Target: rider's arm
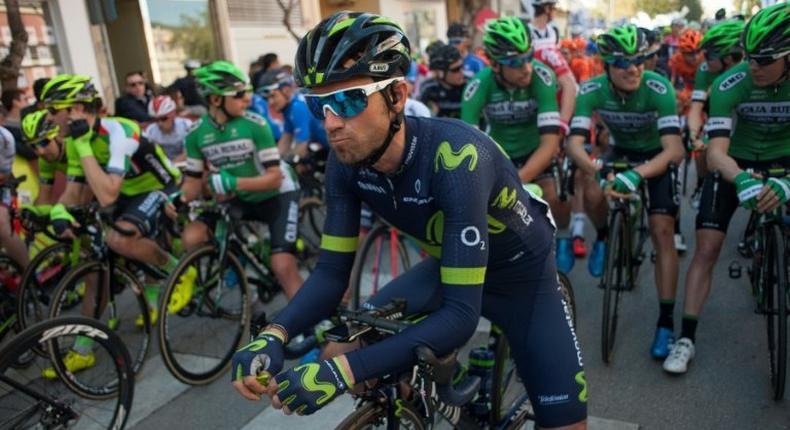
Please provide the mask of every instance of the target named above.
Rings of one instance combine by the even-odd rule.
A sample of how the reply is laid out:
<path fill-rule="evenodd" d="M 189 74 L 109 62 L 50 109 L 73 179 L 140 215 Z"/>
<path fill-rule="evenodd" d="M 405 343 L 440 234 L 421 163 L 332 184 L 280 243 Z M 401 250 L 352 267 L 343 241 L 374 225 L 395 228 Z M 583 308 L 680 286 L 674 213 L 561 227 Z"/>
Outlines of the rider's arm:
<path fill-rule="evenodd" d="M 475 127 L 479 126 L 482 113 L 486 102 L 489 89 L 487 84 L 488 80 L 483 78 L 488 75 L 489 70 L 485 70 L 477 75 L 472 79 L 468 81 L 463 92 L 461 110 L 461 119 L 465 122 Z"/>
<path fill-rule="evenodd" d="M 199 141 L 201 138 L 199 131 L 199 124 L 190 130 L 185 138 L 185 144 L 186 162 L 184 180 L 181 187 L 182 194 L 181 201 L 188 202 L 196 199 L 201 196 L 203 181 L 203 175 L 205 164 L 204 157 L 198 146 Z"/>
<path fill-rule="evenodd" d="M 560 113 L 560 119 L 564 124 L 568 125 L 574 113 L 577 88 L 576 82 L 573 75 L 571 73 L 567 73 L 557 78 L 559 90 L 562 91 L 559 115 Z"/>
<path fill-rule="evenodd" d="M 703 112 L 704 102 L 701 102 L 694 100 L 691 104 L 687 117 L 688 128 L 691 134 L 692 143 L 697 140 L 701 139 L 702 135 L 703 117 Z"/>
<path fill-rule="evenodd" d="M 677 107 L 675 93 L 671 86 L 667 86 L 665 81 L 653 80 L 654 85 L 648 85 L 650 93 L 650 99 L 657 112 L 657 127 L 662 147 L 662 151 L 646 163 L 634 168 L 644 179 L 655 177 L 665 173 L 670 163 L 679 164 L 685 156 L 685 150 L 682 143 L 679 117 L 677 115 Z"/>
<path fill-rule="evenodd" d="M 537 119 L 538 132 L 540 136 L 540 142 L 538 147 L 519 171 L 519 176 L 522 182 L 529 182 L 550 166 L 552 160 L 557 154 L 559 150 L 560 134 L 560 118 L 556 98 L 557 87 L 554 73 L 546 66 L 539 63 L 533 63 L 533 73 L 530 88 L 534 95 L 538 106 Z"/>
<path fill-rule="evenodd" d="M 346 354 L 355 381 L 367 380 L 411 366 L 416 362 L 415 347 L 427 346 L 440 355 L 444 355 L 461 346 L 473 335 L 480 316 L 483 288 L 490 246 L 487 225 L 487 209 L 496 174 L 491 154 L 483 153 L 487 149 L 497 150 L 490 146 L 477 145 L 472 152 L 464 141 L 451 146 L 449 142 L 444 150 L 440 146 L 437 153 L 452 156 L 459 153 L 469 154 L 461 164 L 451 170 L 441 162 L 431 184 L 437 207 L 444 215 L 439 275 L 438 279 L 428 279 L 424 282 L 439 282 L 442 296 L 441 306 L 425 318 L 399 334 L 372 345 Z"/>
<path fill-rule="evenodd" d="M 593 126 L 592 115 L 598 104 L 598 96 L 602 86 L 598 78 L 581 84 L 579 93 L 576 99 L 575 112 L 570 125 L 571 130 L 570 135 L 565 148 L 567 153 L 577 167 L 589 174 L 594 174 L 597 168 L 584 149 L 584 142 L 590 139 L 590 131 Z"/>
<path fill-rule="evenodd" d="M 120 123 L 112 120 L 104 119 L 98 119 L 103 127 L 109 134 L 109 159 L 105 168 L 101 167 L 94 156 L 81 157 L 80 161 L 88 184 L 102 207 L 113 204 L 117 200 L 128 165 L 128 160 L 138 148 L 139 142 L 133 138 L 129 137 Z M 77 139 L 90 139 L 92 134 L 87 134 Z"/>
<path fill-rule="evenodd" d="M 728 155 L 728 151 L 731 141 L 729 137 L 712 137 L 708 143 L 707 159 L 710 169 L 719 171 L 724 179 L 729 182 L 734 182 L 734 178 L 743 170 L 739 167 L 734 159 Z"/>
<path fill-rule="evenodd" d="M 290 133 L 284 130 L 281 135 L 277 145 L 280 154 L 285 155 L 291 152 L 291 148 L 293 140 L 293 135 Z"/>
<path fill-rule="evenodd" d="M 316 267 L 300 289 L 285 308 L 273 319 L 273 323 L 283 327 L 288 335 L 295 336 L 333 314 L 341 300 L 346 290 L 357 246 L 359 231 L 360 205 L 358 197 L 350 191 L 352 182 L 350 178 L 350 169 L 340 164 L 335 157 L 334 152 L 330 152 L 326 170 L 326 196 L 327 214 L 321 241 L 321 249 Z"/>
<path fill-rule="evenodd" d="M 724 74 L 716 79 L 711 87 L 709 108 L 710 112 L 706 127 L 709 138 L 707 159 L 710 170 L 718 170 L 726 181 L 733 182 L 736 175 L 742 171 L 728 152 L 731 141 L 730 137 L 733 130 L 733 114 L 740 98 L 739 96 L 740 84 L 744 80 L 736 81 L 734 85 L 724 85 L 722 80 L 728 78 L 730 74 Z"/>

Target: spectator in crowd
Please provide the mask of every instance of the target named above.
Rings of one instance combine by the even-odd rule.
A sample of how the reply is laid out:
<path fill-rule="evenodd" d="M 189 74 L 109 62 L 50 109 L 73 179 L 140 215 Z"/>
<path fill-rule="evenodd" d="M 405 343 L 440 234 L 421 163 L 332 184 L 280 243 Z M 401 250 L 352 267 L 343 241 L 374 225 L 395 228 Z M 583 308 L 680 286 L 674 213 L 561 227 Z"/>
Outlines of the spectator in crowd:
<path fill-rule="evenodd" d="M 15 143 L 15 150 L 16 154 L 22 156 L 27 159 L 31 160 L 36 158 L 35 153 L 26 145 L 22 145 L 21 114 L 22 109 L 28 105 L 26 91 L 19 89 L 11 89 L 2 92 L 1 100 L 3 107 L 6 111 L 5 119 L 3 125 L 13 136 Z"/>
<path fill-rule="evenodd" d="M 192 107 L 203 107 L 202 113 L 197 113 L 198 116 L 205 113 L 204 102 L 198 93 L 196 81 L 193 73 L 195 69 L 199 68 L 201 65 L 199 61 L 191 59 L 184 62 L 184 67 L 186 72 L 186 76 L 176 79 L 171 86 L 177 88 L 183 97 L 185 106 L 189 109 L 195 109 Z"/>
<path fill-rule="evenodd" d="M 150 102 L 148 108 L 148 114 L 155 120 L 145 128 L 142 135 L 149 140 L 160 145 L 165 152 L 168 158 L 172 161 L 182 161 L 186 159 L 184 148 L 184 141 L 187 134 L 192 125 L 191 120 L 177 116 L 177 104 L 169 95 L 155 96 Z"/>
<path fill-rule="evenodd" d="M 455 22 L 449 25 L 447 32 L 448 43 L 456 47 L 461 54 L 463 59 L 463 73 L 466 78 L 471 78 L 474 76 L 486 66 L 484 61 L 470 51 L 471 43 L 467 27 L 463 24 L 459 22 Z"/>
<path fill-rule="evenodd" d="M 258 69 L 251 77 L 251 81 L 254 85 L 257 84 L 265 73 L 271 70 L 278 69 L 281 67 L 277 54 L 270 52 L 259 57 L 256 61 L 259 65 Z"/>
<path fill-rule="evenodd" d="M 420 101 L 415 99 L 414 93 L 415 85 L 418 75 L 418 69 L 416 61 L 412 60 L 408 74 L 406 76 L 406 80 L 408 87 L 408 98 L 407 98 L 404 110 L 405 115 L 421 117 L 431 117 L 431 110 L 424 104 Z"/>
<path fill-rule="evenodd" d="M 35 98 L 35 102 L 30 104 L 22 109 L 20 115 L 22 119 L 29 113 L 34 112 L 38 110 L 44 109 L 44 105 L 41 99 L 41 92 L 46 84 L 49 82 L 50 78 L 40 78 L 33 82 L 33 95 Z"/>
<path fill-rule="evenodd" d="M 140 123 L 149 123 L 152 119 L 148 112 L 148 104 L 151 99 L 151 95 L 147 88 L 147 82 L 143 71 L 132 71 L 125 74 L 125 94 L 115 100 L 115 115 L 135 120 Z"/>

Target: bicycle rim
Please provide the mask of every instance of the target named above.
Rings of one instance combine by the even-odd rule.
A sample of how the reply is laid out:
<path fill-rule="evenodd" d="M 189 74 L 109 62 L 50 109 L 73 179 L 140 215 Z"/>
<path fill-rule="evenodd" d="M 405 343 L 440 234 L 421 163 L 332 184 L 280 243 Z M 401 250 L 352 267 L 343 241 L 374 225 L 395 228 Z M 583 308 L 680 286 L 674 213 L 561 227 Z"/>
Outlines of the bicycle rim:
<path fill-rule="evenodd" d="M 351 289 L 352 293 L 350 302 L 353 310 L 357 308 L 375 295 L 377 291 L 396 277 L 410 268 L 410 263 L 407 250 L 403 241 L 403 237 L 399 234 L 395 236 L 397 241 L 394 245 L 395 252 L 393 252 L 393 244 L 389 226 L 382 224 L 377 224 L 366 236 L 357 255 L 351 277 Z M 397 267 L 397 274 L 392 271 L 393 265 Z"/>
<path fill-rule="evenodd" d="M 573 290 L 572 285 L 569 279 L 565 274 L 558 272 L 558 285 L 559 291 L 567 307 L 573 323 L 575 328 L 576 324 L 576 316 L 575 295 Z"/>
<path fill-rule="evenodd" d="M 68 254 L 72 246 L 64 243 L 56 243 L 40 251 L 30 262 L 22 275 L 17 300 L 17 312 L 19 328 L 23 329 L 47 318 L 52 295 L 56 290 L 59 283 L 69 269 Z M 37 346 L 36 348 L 39 354 L 44 354 Z"/>
<path fill-rule="evenodd" d="M 606 264 L 604 276 L 604 290 L 602 332 L 602 355 L 604 363 L 609 364 L 613 357 L 613 351 L 618 320 L 618 311 L 620 296 L 626 281 L 624 262 L 625 238 L 622 230 L 624 222 L 623 212 L 617 211 L 613 217 L 609 232 L 608 244 L 606 254 Z"/>
<path fill-rule="evenodd" d="M 345 418 L 336 428 L 336 430 L 370 430 L 387 429 L 388 426 L 387 411 L 381 404 L 374 402 L 367 402 L 358 408 Z M 400 402 L 398 414 L 400 422 L 398 428 L 412 430 L 422 430 L 426 428 L 419 415 L 408 402 Z"/>
<path fill-rule="evenodd" d="M 66 316 L 93 316 L 93 314 L 83 314 L 88 311 L 85 306 L 96 303 L 96 298 L 85 301 L 90 295 L 89 290 L 91 283 L 104 286 L 105 305 L 98 319 L 113 330 L 122 340 L 130 353 L 132 369 L 136 374 L 140 372 L 150 347 L 151 337 L 151 327 L 147 304 L 142 292 L 142 287 L 136 277 L 124 268 L 115 266 L 112 279 L 106 279 L 106 266 L 96 260 L 77 266 L 64 277 L 52 298 L 53 302 L 50 308 L 49 317 L 54 318 Z M 81 305 L 67 308 L 63 304 L 72 301 L 78 296 L 82 296 Z M 143 325 L 139 328 L 135 323 L 139 315 L 143 315 Z M 86 395 L 101 395 L 101 391 L 97 393 L 86 393 Z M 110 294 L 110 288 L 114 289 L 114 294 Z"/>
<path fill-rule="evenodd" d="M 492 408 L 491 417 L 492 425 L 500 422 L 510 414 L 514 415 L 508 420 L 511 424 L 507 428 L 519 428 L 526 420 L 535 418 L 532 406 L 526 398 L 527 392 L 524 384 L 518 372 L 514 361 L 510 355 L 509 344 L 504 335 L 500 333 L 495 354 L 496 360 L 494 364 L 491 401 Z"/>
<path fill-rule="evenodd" d="M 787 287 L 786 264 L 783 236 L 780 226 L 772 226 L 771 237 L 768 247 L 770 253 L 768 262 L 769 270 L 766 284 L 764 285 L 766 321 L 769 353 L 770 376 L 774 400 L 781 400 L 784 396 L 787 362 L 787 308 L 786 297 Z"/>
<path fill-rule="evenodd" d="M 124 428 L 133 400 L 134 379 L 128 352 L 120 339 L 107 326 L 90 319 L 78 317 L 43 321 L 25 330 L 0 351 L 0 384 L 0 408 L 3 412 L 0 422 L 0 428 L 54 428 L 109 429 Z M 50 360 L 37 356 L 31 365 L 23 370 L 16 370 L 8 366 L 13 357 L 29 353 L 35 344 L 53 343 L 52 349 L 72 344 L 75 337 L 75 332 L 94 340 L 93 354 L 97 357 L 95 366 L 79 372 L 79 379 L 74 379 L 73 374 L 66 372 L 62 365 L 56 366 L 58 378 L 49 381 L 41 377 L 41 371 L 51 365 Z M 80 392 L 85 390 L 84 384 L 98 386 L 115 386 L 114 392 L 105 399 L 101 400 L 79 396 Z M 65 405 L 72 416 L 56 413 L 48 404 L 53 401 Z"/>
<path fill-rule="evenodd" d="M 174 376 L 182 382 L 193 385 L 207 384 L 224 374 L 236 349 L 241 345 L 250 323 L 248 286 L 243 268 L 236 257 L 229 253 L 224 268 L 219 267 L 217 247 L 209 244 L 194 250 L 185 256 L 168 279 L 159 310 L 160 320 L 158 327 L 160 348 L 165 364 Z M 172 314 L 167 310 L 170 297 L 174 294 L 179 278 L 191 267 L 197 271 L 191 301 L 179 312 Z"/>

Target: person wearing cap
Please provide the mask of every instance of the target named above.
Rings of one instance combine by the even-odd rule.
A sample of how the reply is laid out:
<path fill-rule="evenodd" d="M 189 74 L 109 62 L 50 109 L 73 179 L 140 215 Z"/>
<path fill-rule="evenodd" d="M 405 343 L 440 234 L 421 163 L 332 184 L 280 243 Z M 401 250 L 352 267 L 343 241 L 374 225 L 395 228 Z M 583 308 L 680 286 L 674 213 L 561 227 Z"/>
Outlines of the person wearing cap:
<path fill-rule="evenodd" d="M 465 78 L 471 78 L 479 72 L 486 66 L 485 62 L 471 51 L 471 42 L 467 26 L 459 22 L 453 22 L 447 29 L 448 44 L 456 47 L 460 53 L 463 60 L 463 71 Z"/>
<path fill-rule="evenodd" d="M 205 112 L 205 108 L 203 100 L 198 93 L 197 86 L 194 74 L 194 71 L 201 66 L 200 61 L 193 59 L 189 59 L 183 63 L 186 74 L 187 75 L 175 80 L 171 86 L 178 88 L 184 98 L 184 103 L 187 108 L 191 110 L 198 110 L 192 113 L 196 116 L 201 115 L 201 112 Z"/>
<path fill-rule="evenodd" d="M 148 107 L 148 111 L 153 120 L 143 131 L 143 136 L 153 142 L 160 145 L 169 159 L 172 161 L 181 161 L 185 159 L 184 146 L 184 140 L 193 123 L 189 119 L 177 116 L 177 107 L 175 102 L 170 96 L 157 96 L 152 99 Z"/>
<path fill-rule="evenodd" d="M 303 158 L 308 155 L 308 144 L 314 142 L 320 143 L 323 148 L 328 148 L 327 136 L 322 124 L 308 109 L 303 97 L 299 94 L 293 83 L 293 76 L 282 68 L 270 70 L 262 75 L 257 86 L 257 94 L 264 98 L 273 110 L 283 115 L 283 128 L 281 137 L 278 141 L 278 145 L 281 155 L 296 154 Z"/>

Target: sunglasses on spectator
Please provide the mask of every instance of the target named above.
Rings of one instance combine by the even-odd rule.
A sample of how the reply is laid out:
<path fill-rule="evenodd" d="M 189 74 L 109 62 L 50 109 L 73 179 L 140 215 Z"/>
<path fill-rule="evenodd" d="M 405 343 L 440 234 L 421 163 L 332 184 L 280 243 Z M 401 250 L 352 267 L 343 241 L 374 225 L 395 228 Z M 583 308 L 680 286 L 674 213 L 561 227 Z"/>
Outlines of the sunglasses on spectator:
<path fill-rule="evenodd" d="M 647 56 L 639 56 L 635 57 L 626 58 L 620 57 L 612 59 L 607 60 L 606 63 L 620 69 L 629 69 L 632 65 L 637 67 L 643 64 L 647 60 Z"/>
<path fill-rule="evenodd" d="M 368 104 L 368 96 L 384 89 L 393 83 L 404 80 L 404 77 L 396 77 L 381 81 L 349 88 L 342 89 L 325 94 L 305 94 L 304 96 L 310 110 L 316 118 L 323 120 L 327 117 L 325 114 L 327 110 L 331 111 L 333 114 L 342 118 L 351 118 L 357 116 L 365 110 Z"/>
<path fill-rule="evenodd" d="M 448 68 L 447 71 L 453 73 L 457 73 L 463 70 L 463 65 L 458 65 L 460 66 Z"/>
<path fill-rule="evenodd" d="M 533 52 L 528 52 L 528 53 L 512 56 L 496 60 L 500 64 L 513 68 L 521 68 L 526 63 L 530 63 L 534 58 Z"/>
<path fill-rule="evenodd" d="M 143 86 L 145 85 L 145 81 L 133 81 L 131 82 L 127 82 L 127 86 L 132 87 L 139 86 Z"/>

